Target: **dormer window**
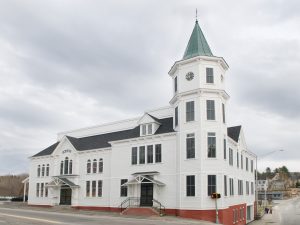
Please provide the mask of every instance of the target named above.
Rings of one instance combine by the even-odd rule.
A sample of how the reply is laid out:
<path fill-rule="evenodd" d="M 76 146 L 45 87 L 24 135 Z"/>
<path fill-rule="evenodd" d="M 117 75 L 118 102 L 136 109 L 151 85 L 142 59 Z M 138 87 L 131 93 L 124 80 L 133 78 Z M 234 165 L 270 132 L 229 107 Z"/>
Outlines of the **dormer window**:
<path fill-rule="evenodd" d="M 150 124 L 145 124 L 141 125 L 142 132 L 141 135 L 143 136 L 148 135 L 152 135 L 153 133 L 153 125 L 152 123 Z"/>

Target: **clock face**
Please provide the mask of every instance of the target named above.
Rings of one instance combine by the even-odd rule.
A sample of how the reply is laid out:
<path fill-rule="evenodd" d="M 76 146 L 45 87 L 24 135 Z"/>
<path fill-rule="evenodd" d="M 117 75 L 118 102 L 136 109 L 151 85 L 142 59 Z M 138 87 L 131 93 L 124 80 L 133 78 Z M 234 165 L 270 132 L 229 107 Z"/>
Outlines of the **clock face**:
<path fill-rule="evenodd" d="M 191 80 L 194 78 L 194 73 L 192 72 L 188 72 L 186 75 L 186 80 L 190 81 Z"/>

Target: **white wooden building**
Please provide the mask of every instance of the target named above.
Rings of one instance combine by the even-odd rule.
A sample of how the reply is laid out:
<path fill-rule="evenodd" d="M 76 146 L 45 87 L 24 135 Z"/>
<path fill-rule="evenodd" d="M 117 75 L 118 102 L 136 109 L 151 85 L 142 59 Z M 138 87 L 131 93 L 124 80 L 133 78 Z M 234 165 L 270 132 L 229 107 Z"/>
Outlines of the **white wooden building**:
<path fill-rule="evenodd" d="M 97 126 L 59 133 L 56 143 L 38 153 L 30 158 L 29 197 L 28 204 L 33 205 L 41 205 L 52 206 L 63 204 L 78 208 L 118 211 L 129 206 L 136 208 L 145 207 L 161 206 L 166 214 L 212 221 L 216 221 L 215 200 L 211 198 L 212 193 L 221 193 L 221 198 L 217 200 L 219 211 L 219 222 L 226 224 L 244 224 L 254 219 L 255 187 L 255 155 L 247 150 L 245 139 L 241 126 L 228 127 L 226 119 L 227 103 L 229 97 L 225 89 L 226 73 L 229 67 L 224 59 L 213 55 L 199 25 L 197 20 L 182 59 L 174 63 L 169 72 L 170 80 L 173 84 L 173 96 L 168 106 L 147 112 L 135 118 Z"/>

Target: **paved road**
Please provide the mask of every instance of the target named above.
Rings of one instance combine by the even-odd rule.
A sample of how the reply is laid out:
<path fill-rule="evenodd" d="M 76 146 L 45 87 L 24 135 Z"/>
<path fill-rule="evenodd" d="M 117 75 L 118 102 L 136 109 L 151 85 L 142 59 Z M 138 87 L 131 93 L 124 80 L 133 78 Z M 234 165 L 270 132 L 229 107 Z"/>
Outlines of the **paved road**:
<path fill-rule="evenodd" d="M 277 201 L 276 200 L 275 205 L 273 208 L 273 214 L 265 214 L 261 220 L 255 221 L 250 225 L 271 225 L 269 224 L 276 225 L 300 225 L 300 197 L 292 199 Z"/>
<path fill-rule="evenodd" d="M 207 225 L 212 224 L 195 220 L 186 220 L 173 217 L 166 217 L 144 218 L 131 218 L 112 215 L 108 213 L 105 215 L 87 215 L 72 213 L 65 213 L 45 211 L 28 209 L 20 208 L 22 209 L 13 208 L 9 208 L 0 206 L 0 225 L 53 225 L 57 224 L 66 225 L 128 225 L 141 225 L 139 224 L 148 225 L 189 225 L 193 224 L 202 225 Z"/>

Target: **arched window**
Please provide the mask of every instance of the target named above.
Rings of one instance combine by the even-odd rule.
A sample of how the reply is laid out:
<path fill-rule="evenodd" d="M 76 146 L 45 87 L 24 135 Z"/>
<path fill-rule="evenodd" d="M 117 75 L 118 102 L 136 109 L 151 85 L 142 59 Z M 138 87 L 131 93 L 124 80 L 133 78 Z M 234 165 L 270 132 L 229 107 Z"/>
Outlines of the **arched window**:
<path fill-rule="evenodd" d="M 95 158 L 93 161 L 93 173 L 97 173 L 97 161 Z"/>
<path fill-rule="evenodd" d="M 69 159 L 70 158 L 66 157 L 64 163 L 64 174 L 68 174 L 69 166 Z"/>
<path fill-rule="evenodd" d="M 37 171 L 37 177 L 40 177 L 41 168 L 39 164 L 38 166 Z"/>
<path fill-rule="evenodd" d="M 64 163 L 65 162 L 61 161 L 60 168 L 60 174 L 62 175 L 64 170 L 63 169 Z"/>
<path fill-rule="evenodd" d="M 49 176 L 49 164 L 47 164 L 46 169 L 46 176 Z"/>
<path fill-rule="evenodd" d="M 87 172 L 88 174 L 91 173 L 91 160 L 88 160 L 87 163 Z"/>
<path fill-rule="evenodd" d="M 72 174 L 72 160 L 70 160 L 69 165 L 69 174 Z"/>
<path fill-rule="evenodd" d="M 98 169 L 99 173 L 102 173 L 103 171 L 103 160 L 101 157 L 99 160 L 99 164 Z"/>
<path fill-rule="evenodd" d="M 43 178 L 45 174 L 45 165 L 43 163 L 42 168 L 42 174 L 41 172 Z"/>

